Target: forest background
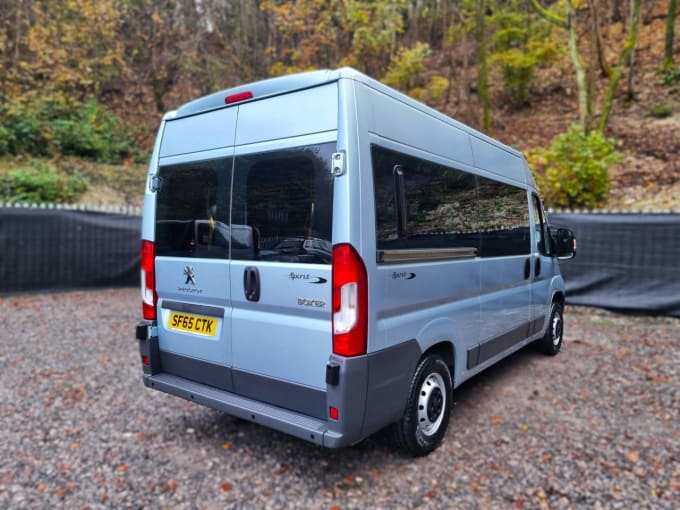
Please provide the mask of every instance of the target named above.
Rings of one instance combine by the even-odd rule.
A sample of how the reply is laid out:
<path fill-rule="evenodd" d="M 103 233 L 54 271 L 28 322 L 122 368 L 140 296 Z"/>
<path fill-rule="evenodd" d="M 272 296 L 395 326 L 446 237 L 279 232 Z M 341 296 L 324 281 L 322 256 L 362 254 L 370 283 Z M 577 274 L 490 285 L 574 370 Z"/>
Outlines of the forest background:
<path fill-rule="evenodd" d="M 293 2 L 274 0 L 0 0 L 0 202 L 71 202 L 120 205 L 140 203 L 148 158 L 161 114 L 201 95 L 268 77 L 313 69 L 352 66 L 470 125 L 522 150 L 527 156 L 549 207 L 680 210 L 680 79 L 677 0 L 379 0 L 304 0 Z"/>

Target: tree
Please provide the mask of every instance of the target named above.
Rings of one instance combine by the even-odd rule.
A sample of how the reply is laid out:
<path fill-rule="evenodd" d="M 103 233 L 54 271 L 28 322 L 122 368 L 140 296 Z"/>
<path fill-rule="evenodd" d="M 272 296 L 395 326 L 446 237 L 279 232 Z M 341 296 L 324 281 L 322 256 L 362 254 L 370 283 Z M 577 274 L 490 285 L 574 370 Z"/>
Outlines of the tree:
<path fill-rule="evenodd" d="M 267 52 L 271 57 L 270 74 L 280 75 L 320 68 L 333 67 L 337 66 L 349 45 L 350 36 L 345 29 L 346 25 L 346 10 L 343 0 L 303 0 L 296 2 L 273 0 L 264 0 L 260 7 L 269 17 L 268 47 Z"/>
<path fill-rule="evenodd" d="M 171 89 L 176 86 L 180 77 L 183 63 L 193 59 L 195 55 L 191 34 L 200 32 L 196 22 L 197 17 L 194 6 L 185 7 L 183 3 L 170 0 L 127 0 L 127 13 L 122 31 L 125 35 L 125 52 L 127 56 L 127 80 L 130 84 L 127 96 L 136 96 L 134 101 L 146 101 L 146 96 L 150 92 L 157 113 L 164 113 L 166 109 L 166 98 Z M 200 74 L 193 79 L 198 82 Z"/>
<path fill-rule="evenodd" d="M 20 68 L 25 80 L 32 84 L 33 90 L 39 90 L 43 98 L 47 95 L 62 95 L 82 100 L 100 92 L 103 83 L 121 74 L 124 64 L 123 45 L 118 35 L 124 5 L 119 1 L 113 0 L 98 2 L 87 0 L 68 0 L 57 3 L 46 0 L 31 2 L 31 23 L 23 37 L 25 52 L 21 59 Z"/>
<path fill-rule="evenodd" d="M 600 132 L 604 132 L 608 123 L 614 96 L 626 65 L 635 47 L 639 28 L 640 18 L 640 13 L 642 0 L 632 0 L 631 20 L 627 39 L 621 51 L 617 65 L 613 68 L 604 100 L 602 110 L 597 128 Z"/>
<path fill-rule="evenodd" d="M 475 18 L 476 24 L 477 60 L 478 72 L 477 88 L 482 108 L 482 130 L 488 134 L 491 134 L 491 128 L 488 73 L 488 56 L 487 43 L 486 22 L 486 7 L 485 0 L 476 0 Z"/>
<path fill-rule="evenodd" d="M 674 64 L 673 57 L 674 35 L 674 29 L 677 10 L 677 0 L 669 0 L 668 5 L 668 13 L 666 19 L 665 41 L 664 48 L 664 57 L 662 65 L 664 67 L 672 67 Z"/>
<path fill-rule="evenodd" d="M 489 21 L 492 29 L 490 62 L 500 69 L 505 93 L 510 104 L 515 107 L 525 106 L 529 101 L 531 84 L 535 68 L 553 58 L 558 52 L 558 47 L 551 36 L 552 26 L 534 13 L 532 8 L 523 0 L 516 0 L 496 4 Z"/>
<path fill-rule="evenodd" d="M 347 56 L 343 59 L 341 63 L 358 68 L 372 76 L 378 77 L 384 74 L 386 70 L 396 57 L 399 50 L 398 38 L 404 31 L 405 1 L 383 1 L 347 1 L 347 28 L 351 34 L 351 41 Z"/>
<path fill-rule="evenodd" d="M 579 119 L 583 130 L 587 133 L 591 129 L 593 106 L 593 87 L 588 75 L 585 65 L 578 48 L 577 37 L 574 15 L 574 9 L 572 0 L 566 0 L 565 5 L 565 16 L 562 17 L 542 7 L 537 0 L 528 0 L 539 15 L 556 26 L 566 30 L 568 37 L 568 51 L 575 69 L 578 94 L 579 114 Z"/>

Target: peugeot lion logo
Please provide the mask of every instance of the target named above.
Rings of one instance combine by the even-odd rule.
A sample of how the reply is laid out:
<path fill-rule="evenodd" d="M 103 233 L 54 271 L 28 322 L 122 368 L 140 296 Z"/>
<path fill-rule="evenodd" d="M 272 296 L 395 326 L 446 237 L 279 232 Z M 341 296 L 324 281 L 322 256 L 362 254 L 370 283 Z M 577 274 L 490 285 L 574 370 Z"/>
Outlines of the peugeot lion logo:
<path fill-rule="evenodd" d="M 185 285 L 188 284 L 196 285 L 194 269 L 192 266 L 188 265 L 184 268 L 184 272 L 183 272 L 186 277 Z"/>

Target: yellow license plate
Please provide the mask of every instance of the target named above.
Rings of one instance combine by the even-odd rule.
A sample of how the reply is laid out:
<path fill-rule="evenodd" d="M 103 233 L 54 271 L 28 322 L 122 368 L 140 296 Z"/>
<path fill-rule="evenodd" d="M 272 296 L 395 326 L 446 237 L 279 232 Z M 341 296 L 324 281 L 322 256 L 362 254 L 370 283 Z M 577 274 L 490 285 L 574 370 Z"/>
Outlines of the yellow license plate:
<path fill-rule="evenodd" d="M 190 314 L 171 312 L 168 324 L 169 329 L 178 330 L 208 336 L 215 336 L 218 321 L 217 319 Z"/>

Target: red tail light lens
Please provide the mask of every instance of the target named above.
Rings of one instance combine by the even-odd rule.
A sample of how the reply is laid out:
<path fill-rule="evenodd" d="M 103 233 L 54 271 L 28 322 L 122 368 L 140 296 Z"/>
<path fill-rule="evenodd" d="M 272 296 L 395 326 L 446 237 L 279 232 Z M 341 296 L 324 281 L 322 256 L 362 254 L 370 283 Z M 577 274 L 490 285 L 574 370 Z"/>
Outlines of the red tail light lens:
<path fill-rule="evenodd" d="M 153 243 L 149 241 L 142 241 L 141 256 L 141 291 L 143 318 L 149 320 L 156 320 L 156 308 L 157 296 L 155 290 L 155 247 Z"/>
<path fill-rule="evenodd" d="M 333 346 L 333 353 L 344 356 L 354 356 L 365 354 L 367 349 L 367 331 L 368 283 L 366 270 L 361 258 L 353 247 L 348 244 L 341 244 L 333 247 L 332 261 L 332 276 Z"/>

